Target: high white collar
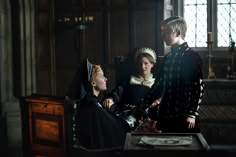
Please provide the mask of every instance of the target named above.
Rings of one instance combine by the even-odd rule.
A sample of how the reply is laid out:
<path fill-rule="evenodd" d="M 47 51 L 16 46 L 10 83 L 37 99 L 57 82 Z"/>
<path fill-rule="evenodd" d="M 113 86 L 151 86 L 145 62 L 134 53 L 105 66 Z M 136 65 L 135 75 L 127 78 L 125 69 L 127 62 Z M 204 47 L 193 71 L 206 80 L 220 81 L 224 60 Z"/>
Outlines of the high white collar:
<path fill-rule="evenodd" d="M 134 84 L 143 85 L 148 87 L 151 88 L 151 87 L 154 83 L 155 82 L 155 78 L 153 78 L 153 74 L 150 74 L 150 75 L 144 78 L 144 77 L 140 75 L 136 76 L 131 76 L 130 80 L 130 84 Z"/>

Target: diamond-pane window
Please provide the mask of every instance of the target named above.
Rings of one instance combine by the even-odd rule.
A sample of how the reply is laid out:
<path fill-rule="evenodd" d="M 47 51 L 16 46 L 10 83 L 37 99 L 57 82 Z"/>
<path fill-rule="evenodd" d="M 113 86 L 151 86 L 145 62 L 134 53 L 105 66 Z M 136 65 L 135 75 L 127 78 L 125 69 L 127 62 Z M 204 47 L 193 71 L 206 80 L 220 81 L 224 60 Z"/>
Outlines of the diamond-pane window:
<path fill-rule="evenodd" d="M 184 3 L 184 17 L 186 21 L 187 25 L 187 33 L 185 39 L 191 47 L 207 47 L 206 41 L 207 37 L 207 0 L 185 0 Z"/>
<path fill-rule="evenodd" d="M 190 46 L 195 47 L 207 47 L 206 40 L 207 42 L 207 30 L 210 31 L 212 30 L 214 42 L 217 47 L 228 47 L 232 41 L 236 40 L 236 4 L 236 0 L 211 0 L 213 1 L 205 0 L 184 0 L 184 8 L 183 13 L 188 26 L 186 37 L 186 41 L 188 42 Z M 207 15 L 208 12 L 211 15 Z"/>
<path fill-rule="evenodd" d="M 235 20 L 236 14 L 236 0 L 218 0 L 217 3 L 217 41 L 218 41 L 217 44 L 218 47 L 227 47 L 231 41 L 231 39 L 234 40 L 236 39 L 236 18 Z"/>

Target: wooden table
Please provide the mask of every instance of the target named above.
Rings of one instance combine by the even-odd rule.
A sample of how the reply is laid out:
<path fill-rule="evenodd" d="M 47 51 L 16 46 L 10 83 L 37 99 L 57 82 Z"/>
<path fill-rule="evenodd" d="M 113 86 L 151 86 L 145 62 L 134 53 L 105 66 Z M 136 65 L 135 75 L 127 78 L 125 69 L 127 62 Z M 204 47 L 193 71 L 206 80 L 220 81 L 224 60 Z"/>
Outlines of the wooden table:
<path fill-rule="evenodd" d="M 201 133 L 128 133 L 126 137 L 126 139 L 124 147 L 124 151 L 126 156 L 134 155 L 139 156 L 149 156 L 147 157 L 154 156 L 165 156 L 182 156 L 180 157 L 186 156 L 190 157 L 191 156 L 201 156 L 202 153 L 207 153 L 211 150 L 209 146 L 204 138 Z M 192 141 L 191 144 L 183 145 L 177 145 L 179 144 L 174 145 L 170 144 L 159 145 L 150 145 L 140 144 L 140 141 L 143 136 L 148 137 L 152 137 L 158 139 L 162 139 L 166 137 L 168 139 L 177 137 L 178 138 L 187 137 L 191 137 Z"/>

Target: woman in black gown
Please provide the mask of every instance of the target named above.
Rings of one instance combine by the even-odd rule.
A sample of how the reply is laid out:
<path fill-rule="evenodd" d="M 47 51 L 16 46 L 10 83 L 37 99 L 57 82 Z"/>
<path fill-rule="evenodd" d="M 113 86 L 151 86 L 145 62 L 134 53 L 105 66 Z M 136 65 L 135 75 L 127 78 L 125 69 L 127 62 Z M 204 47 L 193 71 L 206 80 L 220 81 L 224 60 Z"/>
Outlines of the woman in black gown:
<path fill-rule="evenodd" d="M 104 75 L 103 71 L 99 65 L 95 65 L 91 64 L 87 59 L 82 65 L 80 69 L 77 74 L 76 81 L 79 86 L 73 86 L 78 89 L 68 95 L 74 98 L 79 98 L 80 102 L 77 111 L 77 117 L 76 115 L 78 126 L 78 136 L 80 145 L 88 149 L 102 149 L 118 147 L 123 147 L 128 129 L 129 129 L 128 124 L 122 119 L 111 113 L 102 107 L 98 99 L 99 93 L 107 89 L 106 84 L 107 79 Z"/>
<path fill-rule="evenodd" d="M 152 117 L 156 116 L 156 109 L 147 111 L 148 112 L 144 111 L 148 108 L 144 107 L 141 107 L 142 100 L 151 88 L 155 81 L 155 77 L 153 75 L 152 70 L 156 62 L 157 58 L 155 51 L 149 48 L 141 48 L 136 51 L 135 58 L 135 62 L 137 66 L 137 71 L 121 81 L 117 85 L 111 92 L 107 94 L 106 98 L 103 102 L 104 107 L 114 110 L 116 114 L 125 119 L 129 124 L 132 130 L 135 130 L 139 123 L 143 115 L 148 114 L 148 116 Z"/>

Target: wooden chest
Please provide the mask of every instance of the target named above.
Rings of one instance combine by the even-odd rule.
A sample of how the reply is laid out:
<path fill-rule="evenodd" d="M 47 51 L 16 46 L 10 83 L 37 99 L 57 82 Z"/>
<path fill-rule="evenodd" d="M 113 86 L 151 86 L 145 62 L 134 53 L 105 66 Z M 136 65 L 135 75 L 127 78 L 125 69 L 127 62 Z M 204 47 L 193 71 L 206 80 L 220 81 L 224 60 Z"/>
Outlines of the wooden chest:
<path fill-rule="evenodd" d="M 20 103 L 22 123 L 22 129 L 23 151 L 23 156 L 36 157 L 65 157 L 67 153 L 67 140 L 66 142 L 67 136 L 66 125 L 65 120 L 66 122 L 65 109 L 64 105 L 65 103 L 65 99 L 61 97 L 39 96 L 34 95 L 29 97 L 23 97 Z"/>

